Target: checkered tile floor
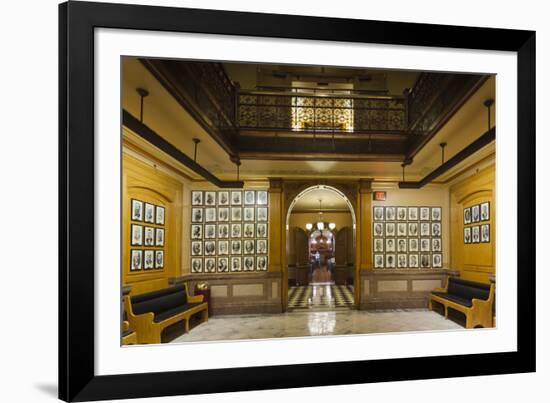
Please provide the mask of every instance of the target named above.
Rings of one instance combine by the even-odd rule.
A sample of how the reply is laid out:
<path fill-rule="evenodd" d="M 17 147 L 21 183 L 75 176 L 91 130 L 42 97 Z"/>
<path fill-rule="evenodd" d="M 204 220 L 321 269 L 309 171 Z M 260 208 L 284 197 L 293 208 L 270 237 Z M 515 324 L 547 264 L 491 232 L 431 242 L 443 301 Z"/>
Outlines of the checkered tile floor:
<path fill-rule="evenodd" d="M 314 285 L 293 287 L 289 288 L 288 294 L 289 298 L 288 305 L 288 310 L 307 309 L 318 308 L 322 309 L 351 308 L 354 302 L 353 291 L 353 286 L 335 285 L 330 285 Z"/>

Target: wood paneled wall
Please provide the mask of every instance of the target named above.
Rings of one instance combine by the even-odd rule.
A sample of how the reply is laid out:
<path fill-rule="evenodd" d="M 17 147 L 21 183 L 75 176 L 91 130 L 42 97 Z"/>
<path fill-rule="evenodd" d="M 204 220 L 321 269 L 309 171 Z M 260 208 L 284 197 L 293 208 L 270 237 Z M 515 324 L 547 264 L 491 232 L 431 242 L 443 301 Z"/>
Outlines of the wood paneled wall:
<path fill-rule="evenodd" d="M 469 280 L 489 283 L 489 276 L 495 275 L 495 238 L 496 234 L 495 227 L 496 222 L 495 217 L 497 207 L 495 203 L 495 165 L 489 167 L 479 171 L 470 177 L 450 187 L 451 239 L 451 267 L 460 272 L 461 277 Z M 463 235 L 464 226 L 463 213 L 464 208 L 487 201 L 490 202 L 490 243 L 464 244 Z"/>

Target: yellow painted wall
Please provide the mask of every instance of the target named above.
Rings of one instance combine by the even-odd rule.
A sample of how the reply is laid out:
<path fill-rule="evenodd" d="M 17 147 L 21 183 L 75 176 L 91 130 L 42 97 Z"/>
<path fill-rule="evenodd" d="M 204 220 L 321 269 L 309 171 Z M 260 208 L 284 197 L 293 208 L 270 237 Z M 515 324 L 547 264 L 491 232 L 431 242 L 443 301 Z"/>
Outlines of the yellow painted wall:
<path fill-rule="evenodd" d="M 453 269 L 460 271 L 461 277 L 474 281 L 489 282 L 489 276 L 495 274 L 495 238 L 496 234 L 495 221 L 496 214 L 495 195 L 495 166 L 493 165 L 482 170 L 476 171 L 469 177 L 451 186 L 450 191 L 451 239 L 451 265 Z M 490 202 L 490 243 L 464 244 L 463 239 L 464 222 L 463 217 L 463 209 L 486 201 Z M 472 224 L 467 226 L 484 224 L 488 222 Z"/>

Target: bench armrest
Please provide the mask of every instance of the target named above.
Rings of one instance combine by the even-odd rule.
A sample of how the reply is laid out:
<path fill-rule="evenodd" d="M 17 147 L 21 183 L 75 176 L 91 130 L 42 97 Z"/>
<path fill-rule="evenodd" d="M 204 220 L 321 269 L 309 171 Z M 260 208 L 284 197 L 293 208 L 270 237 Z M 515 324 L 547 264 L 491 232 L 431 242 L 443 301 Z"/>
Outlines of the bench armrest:
<path fill-rule="evenodd" d="M 193 303 L 202 303 L 204 299 L 204 295 L 200 295 L 190 296 L 189 295 L 187 296 L 188 302 Z"/>
<path fill-rule="evenodd" d="M 436 288 L 431 291 L 432 292 L 447 292 L 447 289 L 446 288 L 438 287 L 440 288 Z"/>
<path fill-rule="evenodd" d="M 129 322 L 127 321 L 123 321 L 123 331 L 128 331 L 130 326 Z"/>

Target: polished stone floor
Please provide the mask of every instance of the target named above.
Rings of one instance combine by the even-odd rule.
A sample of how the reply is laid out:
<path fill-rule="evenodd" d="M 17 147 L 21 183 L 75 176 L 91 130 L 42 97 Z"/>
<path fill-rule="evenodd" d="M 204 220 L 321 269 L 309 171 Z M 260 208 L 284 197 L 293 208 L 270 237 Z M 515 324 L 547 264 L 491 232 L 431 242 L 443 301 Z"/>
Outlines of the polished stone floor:
<path fill-rule="evenodd" d="M 340 335 L 397 332 L 409 332 L 462 329 L 464 328 L 450 320 L 446 320 L 438 313 L 426 310 L 359 311 L 346 309 L 327 311 L 298 311 L 280 314 L 214 316 L 210 318 L 208 322 L 200 324 L 188 333 L 174 339 L 171 343 L 205 341 L 275 338 L 332 335 Z"/>

